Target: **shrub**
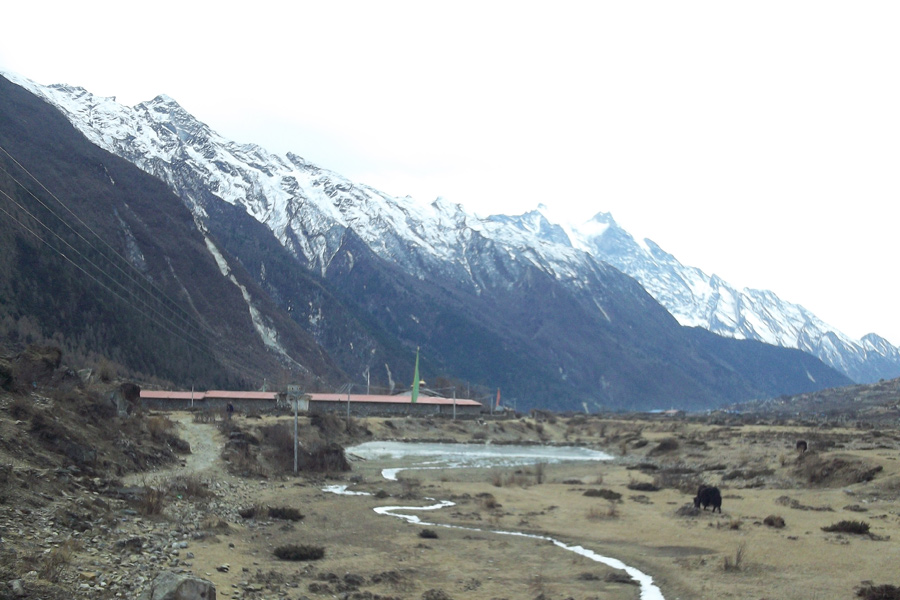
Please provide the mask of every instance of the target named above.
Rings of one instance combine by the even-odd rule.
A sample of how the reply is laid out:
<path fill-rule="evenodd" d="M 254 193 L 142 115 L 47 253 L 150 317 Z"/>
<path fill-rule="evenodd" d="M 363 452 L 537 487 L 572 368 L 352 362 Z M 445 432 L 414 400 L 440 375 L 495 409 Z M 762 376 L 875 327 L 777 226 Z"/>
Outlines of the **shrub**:
<path fill-rule="evenodd" d="M 870 527 L 868 523 L 861 521 L 843 520 L 826 527 L 822 527 L 822 530 L 826 532 L 835 532 L 857 534 L 868 534 Z"/>
<path fill-rule="evenodd" d="M 545 477 L 545 471 L 547 464 L 544 462 L 539 462 L 534 465 L 535 482 L 538 484 L 543 484 Z"/>
<path fill-rule="evenodd" d="M 648 455 L 654 455 L 671 452 L 679 448 L 679 442 L 674 438 L 670 437 L 662 440 L 655 447 L 649 451 Z"/>
<path fill-rule="evenodd" d="M 274 551 L 274 555 L 278 558 L 283 560 L 298 561 L 303 561 L 318 560 L 323 558 L 325 553 L 324 547 L 304 545 L 292 545 L 278 546 Z"/>
<path fill-rule="evenodd" d="M 856 596 L 866 600 L 900 600 L 900 587 L 892 585 L 881 585 L 875 586 L 870 583 L 862 587 L 856 589 Z"/>
<path fill-rule="evenodd" d="M 146 419 L 146 425 L 148 433 L 156 440 L 163 440 L 167 438 L 175 427 L 175 423 L 165 416 L 153 416 Z"/>
<path fill-rule="evenodd" d="M 492 510 L 501 506 L 496 499 L 492 494 L 488 493 L 482 493 L 477 495 L 480 504 L 483 509 Z"/>
<path fill-rule="evenodd" d="M 9 405 L 8 410 L 11 417 L 18 420 L 23 420 L 30 419 L 34 414 L 36 409 L 33 401 L 28 397 L 16 396 Z"/>
<path fill-rule="evenodd" d="M 617 501 L 621 499 L 622 495 L 620 493 L 607 489 L 589 489 L 585 491 L 583 495 L 589 497 L 600 497 L 609 500 L 613 501 Z"/>
<path fill-rule="evenodd" d="M 653 478 L 653 484 L 659 488 L 672 488 L 688 494 L 695 495 L 700 484 L 703 483 L 702 479 L 696 474 L 677 469 L 666 469 L 656 473 Z"/>
<path fill-rule="evenodd" d="M 298 510 L 291 507 L 273 507 L 256 504 L 238 511 L 239 516 L 244 519 L 270 519 L 296 521 L 302 520 L 305 516 Z"/>
<path fill-rule="evenodd" d="M 599 520 L 603 519 L 616 518 L 620 516 L 619 510 L 617 506 L 617 502 L 613 500 L 609 500 L 607 509 L 604 510 L 594 507 L 589 508 L 586 514 L 586 518 L 589 520 Z"/>
<path fill-rule="evenodd" d="M 268 507 L 268 513 L 270 518 L 275 519 L 293 521 L 298 521 L 303 519 L 304 515 L 297 509 L 290 507 Z"/>
<path fill-rule="evenodd" d="M 172 493 L 181 494 L 183 497 L 191 499 L 201 499 L 215 497 L 215 493 L 210 488 L 208 483 L 203 481 L 197 474 L 190 474 L 188 475 L 181 475 L 173 478 L 169 484 L 169 488 Z"/>
<path fill-rule="evenodd" d="M 763 520 L 764 524 L 770 527 L 779 528 L 785 527 L 785 522 L 783 518 L 779 516 L 773 515 L 769 515 Z"/>
<path fill-rule="evenodd" d="M 743 560 L 745 556 L 746 546 L 742 543 L 737 548 L 733 559 L 727 555 L 724 559 L 723 565 L 724 571 L 738 571 L 742 569 Z"/>
<path fill-rule="evenodd" d="M 648 482 L 643 482 L 631 481 L 627 486 L 628 489 L 636 491 L 646 491 L 651 492 L 660 491 L 658 487 L 652 483 Z"/>
<path fill-rule="evenodd" d="M 162 513 L 169 490 L 162 486 L 146 486 L 143 494 L 138 502 L 138 512 L 142 515 L 147 516 L 158 515 Z"/>
<path fill-rule="evenodd" d="M 304 450 L 299 453 L 299 468 L 304 471 L 315 472 L 349 471 L 351 467 L 345 456 L 344 448 L 339 444 L 333 442 L 328 444 L 316 446 L 308 451 Z"/>

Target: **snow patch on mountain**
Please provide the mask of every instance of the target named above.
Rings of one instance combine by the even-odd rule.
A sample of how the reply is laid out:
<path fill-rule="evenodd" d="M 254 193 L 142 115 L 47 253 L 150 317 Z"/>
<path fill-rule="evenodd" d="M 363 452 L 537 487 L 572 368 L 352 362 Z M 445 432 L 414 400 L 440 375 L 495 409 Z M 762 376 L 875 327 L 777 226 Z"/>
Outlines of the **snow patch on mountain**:
<path fill-rule="evenodd" d="M 277 239 L 311 269 L 325 275 L 350 230 L 376 254 L 399 265 L 418 278 L 437 276 L 467 286 L 477 295 L 488 285 L 508 285 L 527 264 L 576 289 L 589 289 L 587 282 L 613 267 L 634 278 L 684 326 L 701 327 L 727 337 L 756 340 L 809 352 L 859 382 L 900 376 L 900 350 L 874 334 L 853 341 L 799 305 L 787 302 L 768 290 L 736 289 L 720 278 L 683 264 L 650 240 L 636 241 L 605 212 L 576 227 L 554 224 L 539 209 L 517 216 L 497 215 L 485 218 L 465 213 L 460 206 L 439 198 L 427 205 L 408 197 L 393 197 L 315 165 L 294 154 L 275 155 L 254 144 L 240 144 L 224 139 L 164 94 L 130 108 L 71 85 L 42 86 L 14 74 L 4 75 L 59 108 L 80 131 L 96 144 L 164 180 L 189 205 L 199 223 L 208 217 L 204 207 L 211 195 L 239 207 L 272 230 Z M 592 298 L 602 318 L 611 319 L 599 298 Z M 270 335 L 267 344 L 278 344 Z M 260 323 L 260 335 L 268 335 Z"/>
<path fill-rule="evenodd" d="M 746 288 L 738 291 L 716 275 L 708 275 L 698 268 L 684 265 L 649 239 L 639 244 L 606 213 L 599 213 L 585 225 L 568 229 L 567 234 L 574 244 L 633 277 L 683 325 L 701 327 L 726 337 L 757 340 L 784 347 L 801 349 L 813 355 L 859 382 L 870 382 L 900 376 L 900 350 L 878 336 L 871 334 L 862 340 L 854 340 L 823 321 L 802 306 L 783 300 L 771 291 Z"/>
<path fill-rule="evenodd" d="M 296 362 L 279 343 L 276 329 L 266 324 L 262 314 L 253 303 L 251 295 L 245 286 L 240 283 L 234 275 L 226 259 L 208 236 L 204 235 L 204 240 L 209 251 L 216 262 L 223 276 L 229 279 L 240 291 L 248 308 L 253 325 L 264 345 L 281 356 L 283 360 L 295 365 L 306 371 L 305 367 Z"/>

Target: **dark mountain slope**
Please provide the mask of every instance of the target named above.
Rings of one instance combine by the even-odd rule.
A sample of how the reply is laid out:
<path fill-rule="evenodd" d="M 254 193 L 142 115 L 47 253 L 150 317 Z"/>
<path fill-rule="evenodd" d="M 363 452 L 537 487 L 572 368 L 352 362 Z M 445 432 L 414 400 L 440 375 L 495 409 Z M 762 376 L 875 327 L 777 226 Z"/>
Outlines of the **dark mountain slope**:
<path fill-rule="evenodd" d="M 256 387 L 266 378 L 286 377 L 292 371 L 336 379 L 339 372 L 308 334 L 281 315 L 238 265 L 230 265 L 236 281 L 243 285 L 263 321 L 277 329 L 281 353 L 265 346 L 254 324 L 240 287 L 224 276 L 187 208 L 160 181 L 88 142 L 57 110 L 0 77 L 0 219 L 0 317 L 5 332 L 24 338 L 54 339 L 82 357 L 96 352 L 141 373 L 168 379 L 182 385 Z"/>
<path fill-rule="evenodd" d="M 217 359 L 228 363 L 229 371 L 268 377 L 292 358 L 326 379 L 337 370 L 314 344 L 314 339 L 353 381 L 364 382 L 363 372 L 371 373 L 374 384 L 408 388 L 416 347 L 422 347 L 421 377 L 448 376 L 504 390 L 504 397 L 517 399 L 518 408 L 540 407 L 564 410 L 607 408 L 713 407 L 728 402 L 770 395 L 845 384 L 848 380 L 820 363 L 793 372 L 781 387 L 776 364 L 798 365 L 788 350 L 765 351 L 737 342 L 723 351 L 717 340 L 685 330 L 636 282 L 615 269 L 569 247 L 531 247 L 514 231 L 498 231 L 495 224 L 471 222 L 452 207 L 435 205 L 438 221 L 418 220 L 418 208 L 326 174 L 298 159 L 285 162 L 256 149 L 229 147 L 218 161 L 221 140 L 171 101 L 153 102 L 154 132 L 164 139 L 167 152 L 154 153 L 152 147 L 129 143 L 128 128 L 116 129 L 115 149 L 165 178 L 194 214 L 154 195 L 146 204 L 164 206 L 160 215 L 130 196 L 107 203 L 98 218 L 132 265 L 141 268 L 184 309 Z M 132 172 L 107 169 L 108 155 L 99 152 L 77 175 L 105 193 L 124 186 Z M 248 185 L 269 173 L 279 173 L 281 196 L 268 198 L 269 187 Z M 226 191 L 247 190 L 230 205 L 216 195 L 225 189 L 222 168 L 237 177 Z M 216 244 L 229 265 L 224 278 L 207 243 Z M 279 215 L 278 228 L 255 222 L 251 216 Z M 245 294 L 261 317 L 251 323 Z M 134 187 L 158 190 L 159 182 Z M 130 120 L 108 122 L 124 128 Z M 199 155 L 213 158 L 197 165 Z M 196 228 L 209 233 L 209 243 Z"/>

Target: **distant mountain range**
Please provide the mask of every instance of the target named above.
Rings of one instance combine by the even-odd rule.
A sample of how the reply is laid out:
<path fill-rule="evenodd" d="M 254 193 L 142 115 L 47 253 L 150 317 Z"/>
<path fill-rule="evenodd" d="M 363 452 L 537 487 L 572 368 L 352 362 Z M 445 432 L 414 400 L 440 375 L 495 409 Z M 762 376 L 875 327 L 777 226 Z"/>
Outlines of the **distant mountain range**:
<path fill-rule="evenodd" d="M 422 347 L 423 372 L 501 388 L 522 407 L 539 406 L 560 409 L 706 407 L 742 400 L 800 392 L 900 375 L 900 351 L 874 334 L 856 342 L 830 328 L 801 307 L 780 300 L 770 292 L 732 290 L 725 282 L 679 263 L 648 240 L 639 245 L 605 213 L 578 229 L 563 229 L 537 211 L 525 215 L 478 218 L 440 199 L 429 205 L 390 196 L 312 164 L 295 155 L 277 156 L 259 147 L 225 140 L 165 95 L 129 108 L 73 86 L 41 86 L 22 78 L 9 77 L 59 110 L 90 141 L 160 179 L 183 201 L 225 278 L 240 270 L 284 314 L 303 329 L 350 379 L 359 382 L 363 373 L 385 386 L 404 387 L 416 347 Z M 268 351 L 302 364 L 279 344 L 278 329 L 258 318 L 253 323 Z M 841 375 L 813 358 L 813 354 L 846 375 Z"/>

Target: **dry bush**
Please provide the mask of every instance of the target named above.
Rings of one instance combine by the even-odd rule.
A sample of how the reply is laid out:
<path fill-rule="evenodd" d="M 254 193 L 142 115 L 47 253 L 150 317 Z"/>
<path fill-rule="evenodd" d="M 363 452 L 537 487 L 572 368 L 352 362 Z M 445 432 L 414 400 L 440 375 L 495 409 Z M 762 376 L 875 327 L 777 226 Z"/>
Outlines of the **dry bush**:
<path fill-rule="evenodd" d="M 586 514 L 586 518 L 592 521 L 615 518 L 619 518 L 620 514 L 617 501 L 609 499 L 607 508 L 605 509 L 594 507 L 589 508 Z"/>
<path fill-rule="evenodd" d="M 261 448 L 261 453 L 276 472 L 292 472 L 294 463 L 294 439 L 292 427 L 285 423 L 280 423 L 260 428 Z"/>
<path fill-rule="evenodd" d="M 415 587 L 415 583 L 408 573 L 395 570 L 391 570 L 375 574 L 371 576 L 370 580 L 372 584 L 382 584 L 399 591 L 409 591 Z"/>
<path fill-rule="evenodd" d="M 278 558 L 283 560 L 298 561 L 303 561 L 318 560 L 323 558 L 325 553 L 324 547 L 305 545 L 299 545 L 294 544 L 276 547 L 273 554 Z"/>
<path fill-rule="evenodd" d="M 616 492 L 612 490 L 606 489 L 587 489 L 583 494 L 584 496 L 591 497 L 598 497 L 606 499 L 612 501 L 620 501 L 622 496 L 621 493 Z"/>
<path fill-rule="evenodd" d="M 347 422 L 335 413 L 313 413 L 310 418 L 310 424 L 320 432 L 324 439 L 329 440 L 348 431 Z"/>
<path fill-rule="evenodd" d="M 777 528 L 781 528 L 785 527 L 785 523 L 784 519 L 780 516 L 774 515 L 768 515 L 763 521 L 764 524 L 770 527 Z"/>
<path fill-rule="evenodd" d="M 193 412 L 193 422 L 207 424 L 215 423 L 219 417 L 219 412 L 211 409 L 206 409 L 201 411 L 199 410 Z"/>
<path fill-rule="evenodd" d="M 654 475 L 652 484 L 661 489 L 666 488 L 676 489 L 684 493 L 695 495 L 699 485 L 704 482 L 697 474 L 690 470 L 675 468 L 658 471 Z"/>
<path fill-rule="evenodd" d="M 505 485 L 510 486 L 529 487 L 532 482 L 525 474 L 520 471 L 507 474 L 505 482 Z"/>
<path fill-rule="evenodd" d="M 834 532 L 856 534 L 869 534 L 870 527 L 868 523 L 861 521 L 843 520 L 826 527 L 822 527 L 822 530 L 826 532 Z"/>
<path fill-rule="evenodd" d="M 420 495 L 421 482 L 419 479 L 408 477 L 402 477 L 398 479 L 402 487 L 401 498 L 406 499 L 411 499 L 416 498 Z"/>
<path fill-rule="evenodd" d="M 872 466 L 864 461 L 840 458 L 834 458 L 826 459 L 812 452 L 808 452 L 798 457 L 798 463 L 794 470 L 796 474 L 811 484 L 837 487 L 870 481 L 884 468 L 880 465 Z"/>
<path fill-rule="evenodd" d="M 547 463 L 543 462 L 539 462 L 534 465 L 534 474 L 536 484 L 541 484 L 544 482 Z"/>
<path fill-rule="evenodd" d="M 241 509 L 237 512 L 243 519 L 266 519 L 296 521 L 302 520 L 304 516 L 299 510 L 291 507 L 273 507 L 257 504 Z"/>
<path fill-rule="evenodd" d="M 281 520 L 296 521 L 302 520 L 304 516 L 298 509 L 290 507 L 268 507 L 268 514 L 271 519 Z"/>
<path fill-rule="evenodd" d="M 163 440 L 169 437 L 172 433 L 176 426 L 176 423 L 171 420 L 166 416 L 154 416 L 146 418 L 145 422 L 147 430 L 153 439 L 158 440 Z"/>
<path fill-rule="evenodd" d="M 29 571 L 36 571 L 39 579 L 53 583 L 60 583 L 68 567 L 71 563 L 75 552 L 80 548 L 80 544 L 75 540 L 69 539 L 49 551 L 24 558 Z"/>
<path fill-rule="evenodd" d="M 197 474 L 186 474 L 174 477 L 167 484 L 170 493 L 180 495 L 185 498 L 192 499 L 208 499 L 216 496 L 215 492 L 211 489 L 210 483 L 205 481 Z"/>
<path fill-rule="evenodd" d="M 725 571 L 741 571 L 745 557 L 746 549 L 746 545 L 742 543 L 736 549 L 734 558 L 727 556 L 724 558 L 723 567 Z"/>
<path fill-rule="evenodd" d="M 672 437 L 669 437 L 662 440 L 653 448 L 648 453 L 649 456 L 654 456 L 660 454 L 668 453 L 677 450 L 680 446 L 678 440 Z"/>
<path fill-rule="evenodd" d="M 44 441 L 55 441 L 67 438 L 67 430 L 57 419 L 43 410 L 36 410 L 32 416 L 30 431 Z"/>
<path fill-rule="evenodd" d="M 476 497 L 481 508 L 485 510 L 493 510 L 500 507 L 500 505 L 496 499 L 492 494 L 488 493 L 479 493 Z"/>
<path fill-rule="evenodd" d="M 638 491 L 647 491 L 652 492 L 659 491 L 660 488 L 653 484 L 649 482 L 644 482 L 632 481 L 627 484 L 627 488 L 631 490 Z"/>
<path fill-rule="evenodd" d="M 876 586 L 870 583 L 856 589 L 856 596 L 867 600 L 900 600 L 900 587 L 888 584 Z"/>
<path fill-rule="evenodd" d="M 531 595 L 538 598 L 547 598 L 547 583 L 542 571 L 531 575 L 528 582 L 528 588 Z"/>
<path fill-rule="evenodd" d="M 150 516 L 162 514 L 168 495 L 168 491 L 165 486 L 144 486 L 144 492 L 139 499 L 137 509 L 140 514 L 144 516 Z"/>
<path fill-rule="evenodd" d="M 25 396 L 15 396 L 8 406 L 8 411 L 11 417 L 18 420 L 26 420 L 32 418 L 36 410 L 36 408 L 33 400 Z"/>
<path fill-rule="evenodd" d="M 256 455 L 249 446 L 239 448 L 230 450 L 227 453 L 228 467 L 230 471 L 244 477 L 268 477 L 268 469 L 259 462 Z"/>
<path fill-rule="evenodd" d="M 303 449 L 299 452 L 298 463 L 300 470 L 306 472 L 343 472 L 350 471 L 351 467 L 346 458 L 344 448 L 339 444 L 332 442 L 330 443 L 313 445 L 311 449 Z"/>

